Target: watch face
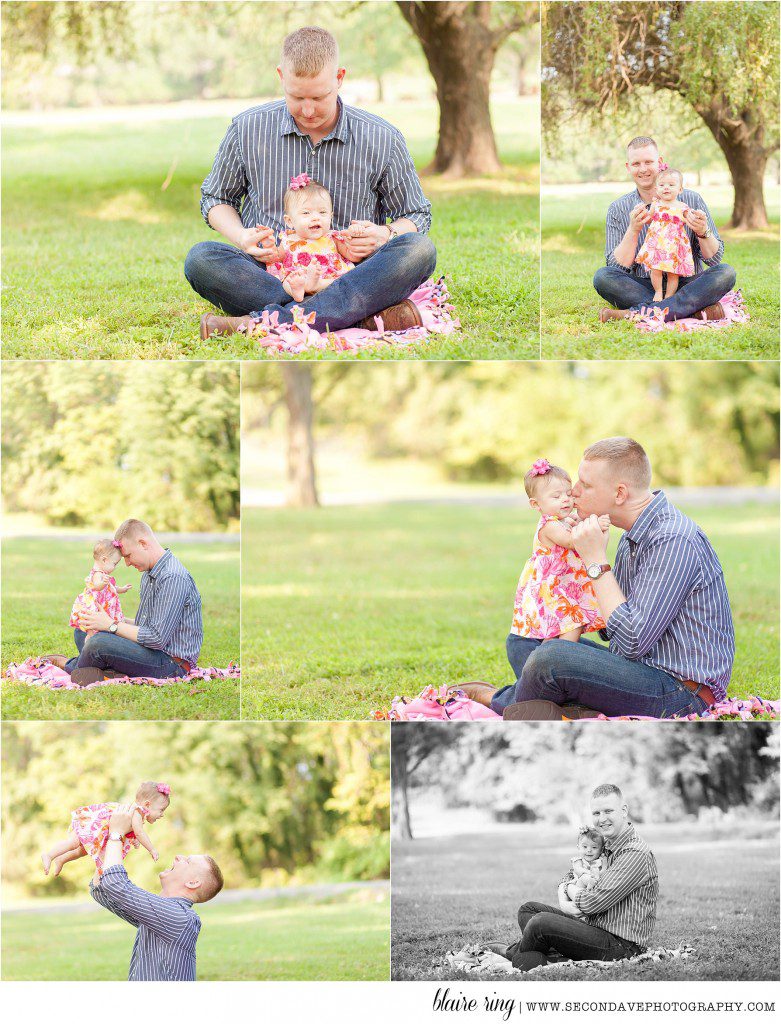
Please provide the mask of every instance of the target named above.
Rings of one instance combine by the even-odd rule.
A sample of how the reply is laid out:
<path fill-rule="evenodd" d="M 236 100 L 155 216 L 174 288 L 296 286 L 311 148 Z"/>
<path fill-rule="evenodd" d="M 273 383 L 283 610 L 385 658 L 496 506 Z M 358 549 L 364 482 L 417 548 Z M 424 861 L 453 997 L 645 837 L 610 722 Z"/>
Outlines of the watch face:
<path fill-rule="evenodd" d="M 594 564 L 587 566 L 587 574 L 592 580 L 596 580 L 601 574 L 600 566 Z"/>

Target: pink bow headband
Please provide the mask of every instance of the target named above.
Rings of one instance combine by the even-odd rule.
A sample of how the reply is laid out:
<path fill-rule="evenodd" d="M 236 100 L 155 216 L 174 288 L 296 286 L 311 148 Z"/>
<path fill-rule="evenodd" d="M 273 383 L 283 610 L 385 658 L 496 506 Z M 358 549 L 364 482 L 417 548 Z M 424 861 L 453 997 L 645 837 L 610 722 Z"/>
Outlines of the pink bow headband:
<path fill-rule="evenodd" d="M 117 540 L 113 540 L 111 545 L 115 548 L 120 549 L 121 547 L 121 542 Z"/>
<path fill-rule="evenodd" d="M 157 783 L 157 791 L 162 795 L 169 797 L 170 795 L 170 785 L 162 783 Z"/>
<path fill-rule="evenodd" d="M 532 466 L 529 472 L 531 476 L 539 476 L 547 474 L 551 470 L 551 465 L 547 459 L 542 458 L 535 461 Z"/>
<path fill-rule="evenodd" d="M 659 157 L 658 166 L 658 170 L 660 173 L 665 171 L 669 169 L 669 166 L 660 155 Z"/>
<path fill-rule="evenodd" d="M 302 173 L 290 179 L 289 190 L 296 191 L 305 188 L 312 181 L 306 173 Z"/>

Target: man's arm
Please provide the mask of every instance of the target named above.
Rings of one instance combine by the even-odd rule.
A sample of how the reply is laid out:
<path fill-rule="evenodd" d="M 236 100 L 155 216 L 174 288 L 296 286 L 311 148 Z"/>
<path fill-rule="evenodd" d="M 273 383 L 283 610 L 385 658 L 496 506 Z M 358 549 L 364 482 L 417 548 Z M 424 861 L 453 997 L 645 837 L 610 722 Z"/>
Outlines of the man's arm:
<path fill-rule="evenodd" d="M 624 850 L 617 855 L 609 868 L 602 874 L 593 888 L 580 890 L 575 895 L 573 901 L 582 912 L 588 915 L 594 915 L 602 913 L 623 900 L 633 891 L 650 879 L 651 875 L 648 854 L 638 850 Z"/>
<path fill-rule="evenodd" d="M 722 262 L 724 251 L 724 242 L 719 236 L 707 205 L 697 193 L 697 203 L 695 207 L 689 207 L 689 213 L 685 219 L 694 232 L 695 236 L 692 242 L 693 253 L 695 257 L 699 255 L 707 266 L 716 266 Z M 708 228 L 711 232 L 711 238 L 700 238 Z"/>
<path fill-rule="evenodd" d="M 652 219 L 653 214 L 640 202 L 630 212 L 628 221 L 621 217 L 611 203 L 606 220 L 606 264 L 630 272 L 635 261 L 641 229 Z"/>
<path fill-rule="evenodd" d="M 105 869 L 99 887 L 89 886 L 93 897 L 108 910 L 137 927 L 143 925 L 168 942 L 175 941 L 188 922 L 189 916 L 183 907 L 171 899 L 148 892 L 132 884 L 123 865 L 115 865 Z"/>

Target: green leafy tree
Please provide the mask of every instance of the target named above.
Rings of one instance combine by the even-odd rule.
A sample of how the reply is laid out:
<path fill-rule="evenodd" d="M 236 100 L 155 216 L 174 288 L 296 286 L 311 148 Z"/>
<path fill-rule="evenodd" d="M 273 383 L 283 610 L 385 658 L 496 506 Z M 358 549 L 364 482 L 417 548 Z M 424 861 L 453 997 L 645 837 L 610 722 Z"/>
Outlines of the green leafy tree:
<path fill-rule="evenodd" d="M 762 182 L 768 158 L 778 147 L 779 35 L 778 4 L 763 2 L 693 3 L 650 0 L 646 2 L 544 3 L 543 52 L 543 128 L 552 134 L 565 117 L 575 114 L 590 116 L 597 124 L 634 99 L 639 90 L 646 89 L 676 92 L 702 120 L 721 149 L 730 171 L 735 191 L 731 226 L 742 230 L 768 227 Z"/>

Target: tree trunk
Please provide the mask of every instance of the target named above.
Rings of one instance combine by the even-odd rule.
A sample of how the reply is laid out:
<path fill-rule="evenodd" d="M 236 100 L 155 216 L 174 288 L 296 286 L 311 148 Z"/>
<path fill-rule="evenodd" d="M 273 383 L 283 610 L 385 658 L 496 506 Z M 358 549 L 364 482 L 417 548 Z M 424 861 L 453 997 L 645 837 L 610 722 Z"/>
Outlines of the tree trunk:
<path fill-rule="evenodd" d="M 751 111 L 743 111 L 739 121 L 729 117 L 715 101 L 706 109 L 696 108 L 710 130 L 723 153 L 729 168 L 734 189 L 733 210 L 729 227 L 745 230 L 768 228 L 769 224 L 764 200 L 763 181 L 768 155 L 764 142 L 764 126 L 755 123 Z"/>
<path fill-rule="evenodd" d="M 312 507 L 319 505 L 315 477 L 313 431 L 312 372 L 311 367 L 298 364 L 283 364 L 282 369 L 287 410 L 289 419 L 287 461 L 287 506 Z"/>
<path fill-rule="evenodd" d="M 406 743 L 393 743 L 392 747 L 391 770 L 391 835 L 393 839 L 409 840 L 413 838 L 411 828 L 408 800 L 408 783 L 407 764 L 408 754 Z M 391 729 L 398 729 L 394 724 Z"/>
<path fill-rule="evenodd" d="M 441 2 L 402 2 L 397 5 L 419 39 L 435 84 L 440 115 L 439 134 L 435 156 L 427 171 L 455 177 L 496 173 L 501 170 L 490 114 L 490 78 L 498 47 L 505 34 L 491 29 L 488 23 L 489 3 L 470 4 Z"/>

